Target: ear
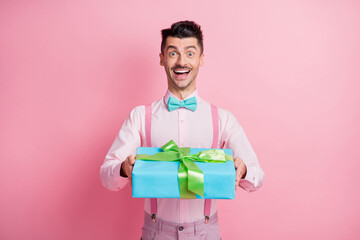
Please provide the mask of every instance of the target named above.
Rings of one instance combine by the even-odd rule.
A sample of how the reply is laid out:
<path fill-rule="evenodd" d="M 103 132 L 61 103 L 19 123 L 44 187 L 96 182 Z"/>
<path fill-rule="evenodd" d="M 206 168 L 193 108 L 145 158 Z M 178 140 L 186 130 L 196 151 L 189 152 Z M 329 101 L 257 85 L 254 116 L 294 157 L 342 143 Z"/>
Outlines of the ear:
<path fill-rule="evenodd" d="M 160 59 L 160 65 L 163 66 L 164 66 L 164 56 L 161 52 L 159 55 Z"/>
<path fill-rule="evenodd" d="M 204 53 L 202 53 L 200 57 L 200 66 L 203 66 L 204 64 Z"/>

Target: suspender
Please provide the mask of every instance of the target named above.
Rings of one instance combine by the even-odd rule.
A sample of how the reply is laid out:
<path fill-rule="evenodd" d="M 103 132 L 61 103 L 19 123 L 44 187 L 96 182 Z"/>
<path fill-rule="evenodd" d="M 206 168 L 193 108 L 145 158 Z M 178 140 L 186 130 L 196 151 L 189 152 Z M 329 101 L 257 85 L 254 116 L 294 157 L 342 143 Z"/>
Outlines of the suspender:
<path fill-rule="evenodd" d="M 218 110 L 216 106 L 212 105 L 211 106 L 212 119 L 213 127 L 213 139 L 212 148 L 217 148 L 218 146 L 218 136 L 219 132 L 218 117 Z"/>
<path fill-rule="evenodd" d="M 151 147 L 152 146 L 151 139 L 151 126 L 152 112 L 152 108 L 151 104 L 145 106 L 145 129 L 146 141 L 146 145 L 147 147 Z M 150 199 L 151 203 L 151 213 L 152 221 L 155 222 L 156 215 L 157 211 L 157 202 L 156 198 L 152 198 Z"/>
<path fill-rule="evenodd" d="M 146 145 L 147 147 L 151 147 L 152 146 L 151 139 L 151 128 L 152 112 L 152 108 L 151 104 L 145 107 L 145 129 Z"/>
<path fill-rule="evenodd" d="M 146 144 L 147 148 L 152 146 L 151 139 L 151 126 L 152 112 L 152 108 L 151 104 L 145 106 L 145 126 Z M 218 110 L 216 106 L 212 105 L 211 104 L 211 108 L 213 131 L 213 137 L 212 148 L 217 148 L 218 146 L 218 136 L 219 132 L 218 119 Z M 211 199 L 205 199 L 204 208 L 204 212 L 205 222 L 206 224 L 209 220 L 211 205 Z M 151 203 L 151 213 L 152 221 L 155 222 L 157 211 L 157 200 L 156 198 L 152 198 L 150 199 Z"/>
<path fill-rule="evenodd" d="M 212 148 L 217 148 L 218 146 L 218 136 L 219 132 L 218 119 L 218 111 L 217 107 L 211 104 L 212 121 L 213 125 L 213 139 Z M 205 199 L 204 207 L 204 211 L 205 223 L 208 223 L 210 215 L 211 203 L 211 199 Z"/>

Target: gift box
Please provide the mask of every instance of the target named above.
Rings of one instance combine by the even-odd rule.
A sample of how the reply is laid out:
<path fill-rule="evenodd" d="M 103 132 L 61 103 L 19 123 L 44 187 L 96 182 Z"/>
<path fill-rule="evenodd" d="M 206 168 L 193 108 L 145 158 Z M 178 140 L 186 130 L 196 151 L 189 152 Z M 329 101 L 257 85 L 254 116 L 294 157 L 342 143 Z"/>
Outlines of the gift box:
<path fill-rule="evenodd" d="M 132 195 L 136 198 L 188 198 L 211 199 L 235 199 L 235 171 L 234 164 L 232 160 L 232 149 L 188 148 L 178 148 L 174 142 L 171 141 L 161 148 L 139 147 L 137 149 L 136 159 L 132 174 Z"/>

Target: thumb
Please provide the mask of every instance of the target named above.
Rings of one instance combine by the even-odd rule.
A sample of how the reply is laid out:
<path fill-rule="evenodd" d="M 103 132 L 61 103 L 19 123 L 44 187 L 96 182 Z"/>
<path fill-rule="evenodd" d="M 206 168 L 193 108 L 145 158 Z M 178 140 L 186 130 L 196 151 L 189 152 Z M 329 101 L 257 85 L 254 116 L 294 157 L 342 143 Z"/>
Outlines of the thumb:
<path fill-rule="evenodd" d="M 240 158 L 235 158 L 234 160 L 234 164 L 236 170 L 238 168 L 241 162 L 241 159 Z"/>
<path fill-rule="evenodd" d="M 128 159 L 129 159 L 129 163 L 132 167 L 134 165 L 135 161 L 135 157 L 132 155 L 130 155 Z"/>

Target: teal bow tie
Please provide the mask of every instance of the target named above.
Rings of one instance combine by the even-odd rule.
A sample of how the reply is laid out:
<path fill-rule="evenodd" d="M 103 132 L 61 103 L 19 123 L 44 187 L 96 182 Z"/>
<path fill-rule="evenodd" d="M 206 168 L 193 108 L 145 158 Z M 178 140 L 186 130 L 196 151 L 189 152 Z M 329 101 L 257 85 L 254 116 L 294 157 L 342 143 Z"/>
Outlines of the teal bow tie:
<path fill-rule="evenodd" d="M 187 108 L 188 109 L 192 111 L 195 111 L 197 107 L 197 101 L 196 97 L 194 97 L 187 99 L 183 101 L 179 101 L 179 100 L 170 96 L 168 100 L 167 106 L 169 111 L 172 111 L 177 109 L 181 107 Z"/>

